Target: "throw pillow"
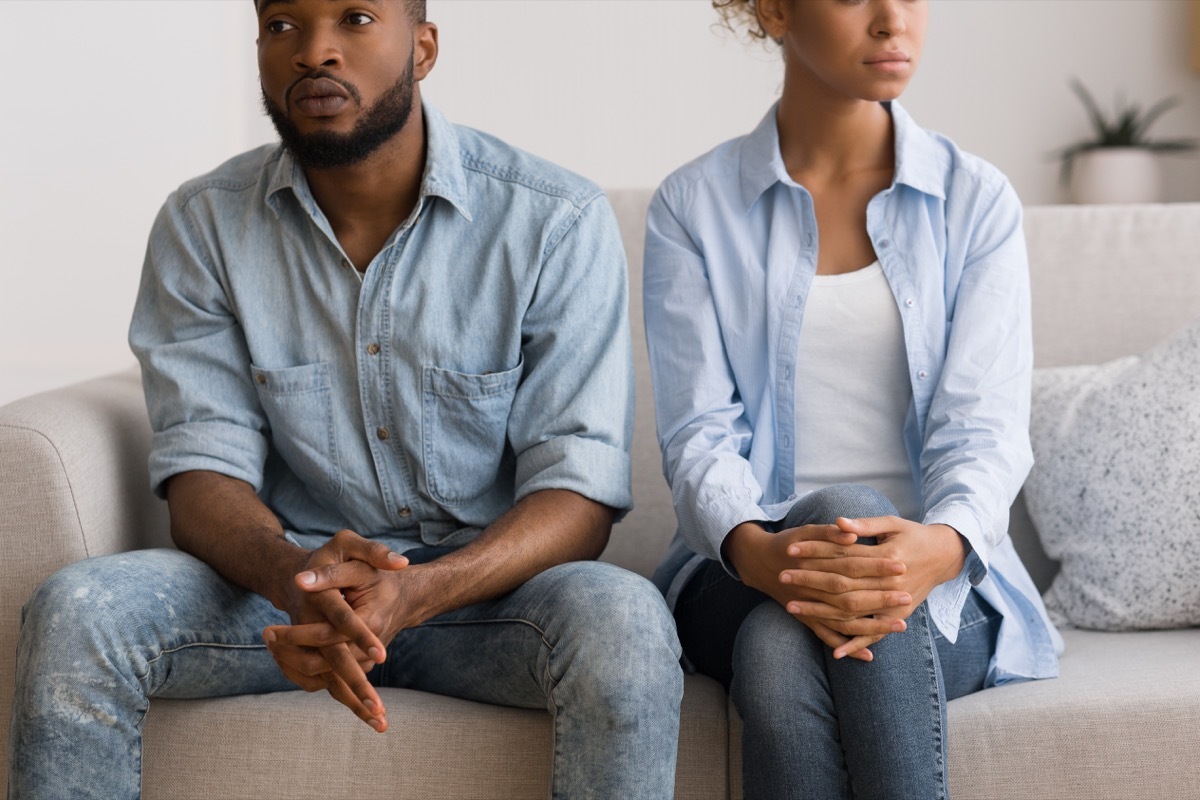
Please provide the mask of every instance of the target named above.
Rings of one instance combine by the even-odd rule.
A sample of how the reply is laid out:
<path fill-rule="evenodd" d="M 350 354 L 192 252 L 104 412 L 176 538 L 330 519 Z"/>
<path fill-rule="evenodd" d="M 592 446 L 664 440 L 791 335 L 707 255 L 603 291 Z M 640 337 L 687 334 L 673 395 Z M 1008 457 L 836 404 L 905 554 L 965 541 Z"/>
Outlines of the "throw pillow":
<path fill-rule="evenodd" d="M 1024 489 L 1029 511 L 1047 554 L 1061 562 L 1061 569 L 1044 599 L 1054 621 L 1102 631 L 1200 626 L 1200 325 L 1199 321 L 1142 355 L 1123 358 L 1103 365 L 1035 370 L 1030 434 L 1036 461 Z"/>

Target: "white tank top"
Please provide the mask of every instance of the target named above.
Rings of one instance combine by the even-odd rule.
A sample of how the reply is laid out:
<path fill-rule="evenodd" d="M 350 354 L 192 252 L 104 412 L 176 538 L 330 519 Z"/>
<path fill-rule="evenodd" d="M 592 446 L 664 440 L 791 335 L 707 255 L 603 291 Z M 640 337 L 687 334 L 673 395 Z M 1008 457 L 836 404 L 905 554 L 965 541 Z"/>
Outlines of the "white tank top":
<path fill-rule="evenodd" d="M 890 499 L 904 518 L 920 520 L 921 505 L 903 439 L 903 425 L 913 398 L 900 313 L 879 262 L 875 263 L 849 274 L 815 276 L 806 302 L 799 341 L 796 375 L 796 493 L 800 494 L 836 483 L 860 483 L 873 487 Z"/>

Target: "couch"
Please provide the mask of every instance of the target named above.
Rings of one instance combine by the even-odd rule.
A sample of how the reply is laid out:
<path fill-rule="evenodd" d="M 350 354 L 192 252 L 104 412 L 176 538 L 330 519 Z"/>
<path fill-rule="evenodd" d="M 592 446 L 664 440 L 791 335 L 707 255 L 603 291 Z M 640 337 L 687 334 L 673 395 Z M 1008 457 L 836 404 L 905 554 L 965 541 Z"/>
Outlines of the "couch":
<path fill-rule="evenodd" d="M 378 736 L 325 695 L 299 692 L 207 700 L 154 701 L 144 724 L 144 796 L 150 800 L 192 798 L 421 798 L 544 798 L 550 764 L 551 719 L 543 712 L 502 708 L 406 690 L 384 690 L 393 727 Z M 955 799 L 1200 797 L 1194 769 L 1200 748 L 1200 629 L 1135 633 L 1065 630 L 1066 648 L 1059 679 L 993 689 L 949 703 L 951 784 Z M 169 545 L 166 509 L 147 489 L 146 460 L 150 436 L 136 369 L 15 401 L 0 410 L 0 654 L 0 758 L 5 758 L 20 607 L 42 579 L 70 561 L 135 548 Z M 1130 207 L 1048 207 L 1027 209 L 1026 226 L 1033 275 L 1035 358 L 1039 366 L 1094 363 L 1146 349 L 1200 313 L 1200 204 Z M 654 434 L 650 384 L 639 297 L 646 190 L 611 192 L 629 254 L 638 396 L 634 460 L 636 509 L 615 530 L 604 558 L 648 576 L 673 531 L 674 521 Z M 687 677 L 678 765 L 678 798 L 740 798 L 740 722 L 718 683 L 701 676 Z M 1055 572 L 1019 499 L 1013 511 L 1013 536 L 1040 588 L 1045 588 Z"/>

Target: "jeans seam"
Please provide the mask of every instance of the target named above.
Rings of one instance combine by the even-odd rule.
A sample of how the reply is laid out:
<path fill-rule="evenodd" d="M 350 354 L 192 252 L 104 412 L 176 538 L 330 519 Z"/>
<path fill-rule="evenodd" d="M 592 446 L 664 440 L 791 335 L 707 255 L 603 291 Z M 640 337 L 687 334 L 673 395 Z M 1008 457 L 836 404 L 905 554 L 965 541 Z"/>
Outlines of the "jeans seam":
<path fill-rule="evenodd" d="M 200 647 L 222 649 L 244 650 L 265 649 L 265 645 L 257 644 L 233 644 L 210 642 L 195 642 L 162 649 L 152 659 L 147 659 L 146 664 L 147 668 L 145 672 L 141 674 L 134 673 L 139 682 L 143 681 L 149 674 L 153 666 L 164 656 L 190 649 Z"/>

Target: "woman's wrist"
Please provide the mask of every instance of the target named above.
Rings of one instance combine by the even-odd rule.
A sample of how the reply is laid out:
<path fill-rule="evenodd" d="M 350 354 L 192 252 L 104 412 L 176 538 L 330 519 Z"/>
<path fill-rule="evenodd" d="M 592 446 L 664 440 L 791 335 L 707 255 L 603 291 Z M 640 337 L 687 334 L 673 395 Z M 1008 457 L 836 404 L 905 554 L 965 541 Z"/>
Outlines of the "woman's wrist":
<path fill-rule="evenodd" d="M 948 582 L 958 577 L 964 566 L 970 551 L 970 543 L 956 529 L 943 523 L 935 523 L 928 526 L 943 535 L 939 538 L 944 544 L 945 550 L 946 566 L 941 576 L 939 583 Z"/>
<path fill-rule="evenodd" d="M 722 557 L 744 583 L 753 588 L 759 588 L 756 568 L 763 560 L 758 554 L 771 535 L 759 522 L 748 521 L 737 525 L 726 535 L 721 548 Z"/>

